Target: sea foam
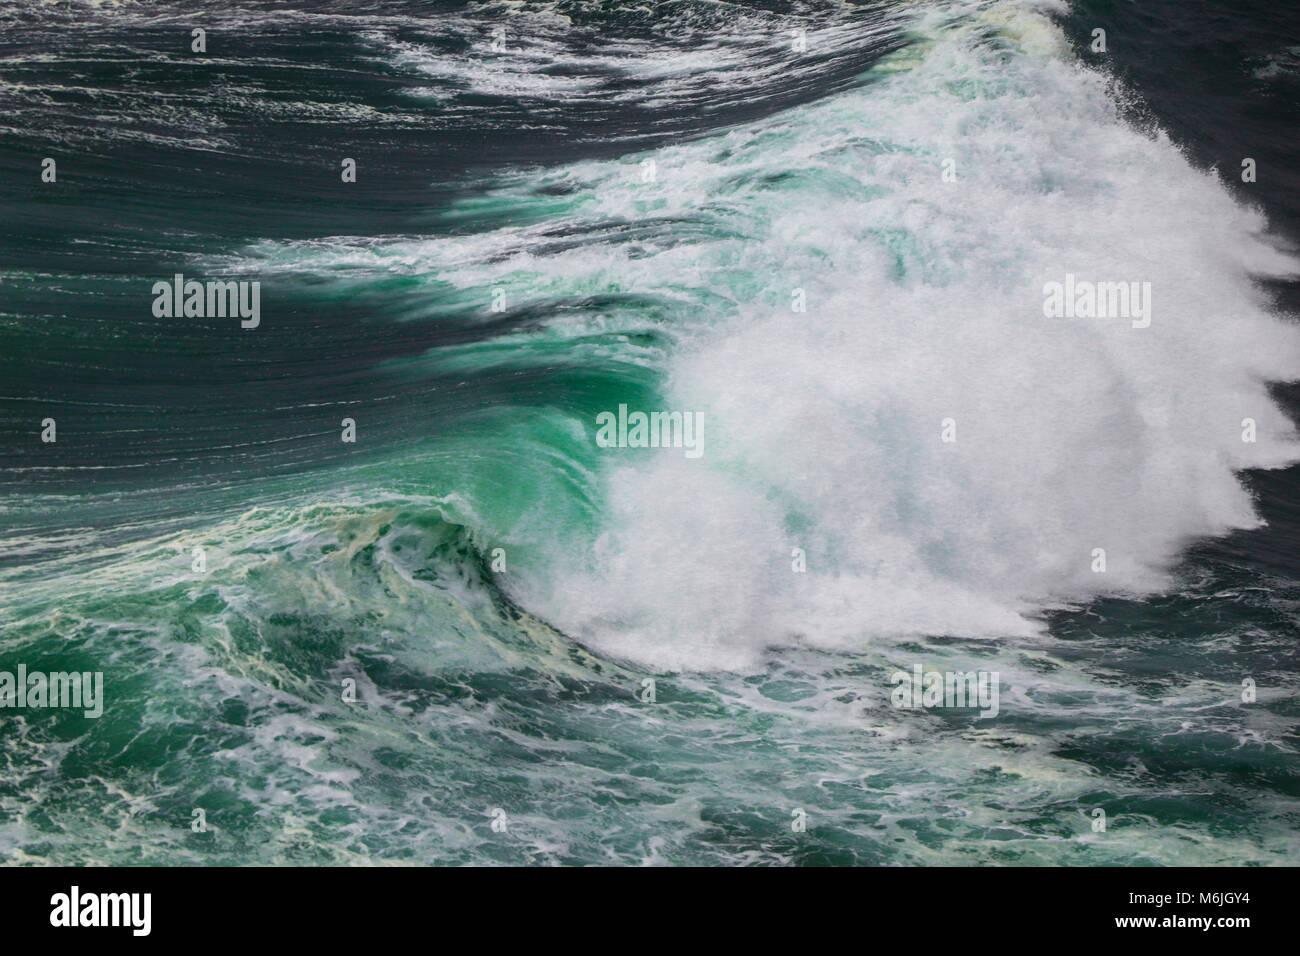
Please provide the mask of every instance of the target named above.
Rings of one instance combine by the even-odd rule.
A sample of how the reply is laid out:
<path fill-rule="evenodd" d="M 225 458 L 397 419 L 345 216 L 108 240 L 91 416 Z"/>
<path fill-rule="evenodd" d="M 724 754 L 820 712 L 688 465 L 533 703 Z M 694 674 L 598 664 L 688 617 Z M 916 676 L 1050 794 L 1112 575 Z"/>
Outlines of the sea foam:
<path fill-rule="evenodd" d="M 932 3 L 912 8 L 914 42 L 875 64 L 856 88 L 691 142 L 621 158 L 505 174 L 465 206 L 513 218 L 473 234 L 348 238 L 253 247 L 252 265 L 362 283 L 377 270 L 433 277 L 426 312 L 503 295 L 546 320 L 494 340 L 490 354 L 434 355 L 430 362 L 580 362 L 652 370 L 663 381 L 661 406 L 707 417 L 709 446 L 698 460 L 650 449 L 597 447 L 595 419 L 552 408 L 589 436 L 596 531 L 566 523 L 513 522 L 479 506 L 485 537 L 508 533 L 523 556 L 500 583 L 518 603 L 598 652 L 663 669 L 749 669 L 772 647 L 802 645 L 851 651 L 919 634 L 1025 638 L 1042 631 L 1042 610 L 1107 594 L 1142 595 L 1169 587 L 1179 556 L 1193 540 L 1259 524 L 1241 470 L 1282 467 L 1300 459 L 1293 424 L 1271 399 L 1267 384 L 1300 376 L 1300 335 L 1256 281 L 1296 276 L 1300 263 L 1269 230 L 1263 213 L 1236 200 L 1215 172 L 1198 169 L 1160 129 L 1137 129 L 1124 117 L 1122 89 L 1100 69 L 1080 62 L 1053 19 L 1061 3 Z M 1139 321 L 1086 313 L 1047 317 L 1043 290 L 1072 277 L 1097 286 L 1136 283 L 1149 292 Z"/>
<path fill-rule="evenodd" d="M 1269 398 L 1267 381 L 1294 379 L 1300 369 L 1300 334 L 1273 310 L 1253 278 L 1295 276 L 1297 261 L 1268 236 L 1263 214 L 1236 202 L 1215 174 L 1197 169 L 1162 133 L 1126 125 L 1107 76 L 1076 62 L 1052 21 L 1031 4 L 1001 4 L 978 22 L 932 28 L 921 58 L 858 89 L 711 140 L 654 153 L 660 175 L 658 216 L 701 210 L 742 223 L 750 236 L 693 244 L 691 281 L 731 292 L 735 316 L 700 326 L 674 353 L 666 391 L 672 407 L 699 409 L 711 418 L 711 446 L 704 459 L 607 457 L 607 522 L 588 560 L 575 563 L 569 544 L 558 542 L 552 565 L 524 588 L 529 604 L 561 628 L 603 652 L 668 669 L 751 666 L 771 647 L 795 642 L 849 650 L 908 635 L 1021 636 L 1039 631 L 1041 608 L 1104 594 L 1142 594 L 1170 586 L 1170 570 L 1189 541 L 1258 524 L 1240 469 L 1280 467 L 1298 458 L 1292 424 Z M 1150 328 L 1094 319 L 1047 319 L 1043 313 L 1043 283 L 1085 271 L 1102 279 L 1150 281 L 1155 305 Z M 630 265 L 640 282 L 680 282 L 684 263 L 670 253 Z M 599 169 L 572 169 L 614 216 L 623 193 L 603 188 Z M 807 313 L 790 311 L 789 289 L 805 289 Z M 1257 441 L 1243 442 L 1244 419 L 1257 423 Z M 954 159 L 956 182 L 941 181 L 945 159 Z M 940 440 L 944 420 L 954 423 L 956 442 Z M 763 290 L 742 296 L 740 273 Z M 794 571 L 796 547 L 806 554 L 806 572 Z"/>

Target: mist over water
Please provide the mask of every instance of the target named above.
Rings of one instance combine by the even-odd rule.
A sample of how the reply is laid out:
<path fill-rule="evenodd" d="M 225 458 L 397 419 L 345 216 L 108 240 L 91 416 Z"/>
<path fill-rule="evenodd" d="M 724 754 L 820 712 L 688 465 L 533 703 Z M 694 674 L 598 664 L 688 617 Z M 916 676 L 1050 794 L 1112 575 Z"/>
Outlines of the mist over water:
<path fill-rule="evenodd" d="M 9 862 L 1280 863 L 1296 850 L 1296 583 L 1265 543 L 1293 499 L 1296 434 L 1284 384 L 1300 375 L 1300 338 L 1284 292 L 1299 266 L 1292 235 L 1144 109 L 1143 93 L 1073 39 L 1085 11 L 1059 2 L 934 2 L 839 8 L 682 3 L 654 12 L 573 3 L 292 9 L 254 5 L 235 22 L 208 8 L 215 71 L 169 98 L 133 90 L 132 70 L 182 70 L 180 26 L 144 6 L 77 14 L 104 63 L 142 61 L 94 83 L 72 77 L 39 43 L 61 14 L 4 7 L 15 40 L 0 55 L 16 110 L 0 133 L 6 176 L 53 147 L 113 170 L 99 186 L 62 158 L 58 215 L 35 185 L 5 198 L 22 213 L 2 239 L 12 258 L 0 332 L 13 340 L 0 401 L 0 661 L 102 668 L 109 702 L 96 722 L 61 713 L 4 714 L 0 848 Z M 149 288 L 176 273 L 262 282 L 261 322 L 153 319 Z M 890 707 L 891 674 L 914 667 L 997 674 L 998 718 Z M 1044 286 L 1067 277 L 1151 284 L 1148 328 L 1123 318 L 1045 317 Z M 620 407 L 699 415 L 705 452 L 597 446 L 597 415 Z M 104 123 L 53 123 L 77 90 L 104 110 Z M 229 191 L 222 201 L 190 195 L 200 168 L 218 169 Z M 59 419 L 59 444 L 41 450 L 32 428 L 48 411 Z M 338 191 L 338 159 L 358 156 L 357 192 Z M 189 830 L 192 808 L 206 807 L 210 833 Z M 341 418 L 356 421 L 356 446 L 338 441 Z M 809 52 L 793 56 L 790 31 L 803 28 Z"/>

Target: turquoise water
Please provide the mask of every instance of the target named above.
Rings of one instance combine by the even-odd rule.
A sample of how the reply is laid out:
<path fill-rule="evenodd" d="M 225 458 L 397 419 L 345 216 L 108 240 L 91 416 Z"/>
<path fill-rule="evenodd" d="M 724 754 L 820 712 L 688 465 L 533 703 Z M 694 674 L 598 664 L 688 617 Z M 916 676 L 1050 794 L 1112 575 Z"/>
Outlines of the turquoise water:
<path fill-rule="evenodd" d="M 1071 39 L 1092 12 L 1049 3 L 933 2 L 837 8 L 678 3 L 657 10 L 589 4 L 202 8 L 183 18 L 143 8 L 5 9 L 3 171 L 27 184 L 8 192 L 0 316 L 4 467 L 0 482 L 0 669 L 104 671 L 105 713 L 0 710 L 0 849 L 10 863 L 1286 864 L 1297 847 L 1296 570 L 1289 545 L 1297 448 L 1284 383 L 1300 370 L 1300 335 L 1275 290 L 1297 274 L 1283 214 L 1253 203 L 1164 129 L 1135 116 L 1134 91 Z M 1151 281 L 1153 325 L 1045 320 L 1041 284 L 1069 272 Z M 263 323 L 154 317 L 150 286 L 175 274 L 261 281 Z M 706 453 L 597 446 L 596 416 L 622 405 L 702 414 Z M 994 672 L 1000 713 L 892 708 L 891 674 L 913 669 Z M 83 58 L 49 51 L 58 30 L 81 30 Z M 212 24 L 205 57 L 186 52 L 191 21 Z M 59 158 L 58 190 L 32 172 L 47 152 Z M 358 183 L 340 183 L 339 157 L 356 155 Z M 44 417 L 58 419 L 58 442 L 39 441 Z"/>

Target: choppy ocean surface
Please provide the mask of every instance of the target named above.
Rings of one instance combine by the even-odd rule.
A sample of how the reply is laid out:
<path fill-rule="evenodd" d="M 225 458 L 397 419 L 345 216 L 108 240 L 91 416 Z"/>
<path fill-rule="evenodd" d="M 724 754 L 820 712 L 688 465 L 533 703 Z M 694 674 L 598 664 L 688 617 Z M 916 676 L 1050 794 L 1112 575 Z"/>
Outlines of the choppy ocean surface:
<path fill-rule="evenodd" d="M 1300 12 L 1269 2 L 926 0 L 878 2 L 350 2 L 0 3 L 0 670 L 104 672 L 104 712 L 0 708 L 0 858 L 8 863 L 891 864 L 1288 864 L 1300 848 L 1300 440 L 1300 293 Z M 1152 324 L 1044 318 L 1042 283 L 1071 274 L 1151 282 Z M 151 287 L 177 275 L 261 282 L 261 325 L 225 318 L 158 318 Z M 706 453 L 597 446 L 596 417 L 621 405 L 701 414 Z M 892 707 L 891 674 L 923 670 L 996 673 L 999 713 Z"/>

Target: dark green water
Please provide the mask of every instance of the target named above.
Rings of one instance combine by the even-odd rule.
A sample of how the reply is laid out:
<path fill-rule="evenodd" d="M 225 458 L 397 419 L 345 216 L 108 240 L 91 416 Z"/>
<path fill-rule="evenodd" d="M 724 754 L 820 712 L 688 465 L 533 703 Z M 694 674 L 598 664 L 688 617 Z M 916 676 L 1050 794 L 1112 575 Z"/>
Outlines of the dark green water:
<path fill-rule="evenodd" d="M 0 670 L 104 672 L 104 712 L 0 708 L 0 849 L 8 863 L 1286 864 L 1300 824 L 1296 405 L 1300 360 L 1293 244 L 1300 230 L 1296 17 L 1275 5 L 963 2 L 744 4 L 683 3 L 46 5 L 0 3 Z M 1043 318 L 1041 283 L 1068 273 L 1152 282 L 1152 326 Z M 596 416 L 624 405 L 703 415 L 705 454 L 597 446 Z M 154 315 L 152 286 L 175 275 L 261 283 L 261 321 Z M 891 707 L 892 674 L 923 669 L 992 673 L 999 713 Z M 1109 34 L 1105 56 L 1087 48 L 1095 25 Z M 1240 182 L 1242 157 L 1257 159 L 1258 182 Z"/>

